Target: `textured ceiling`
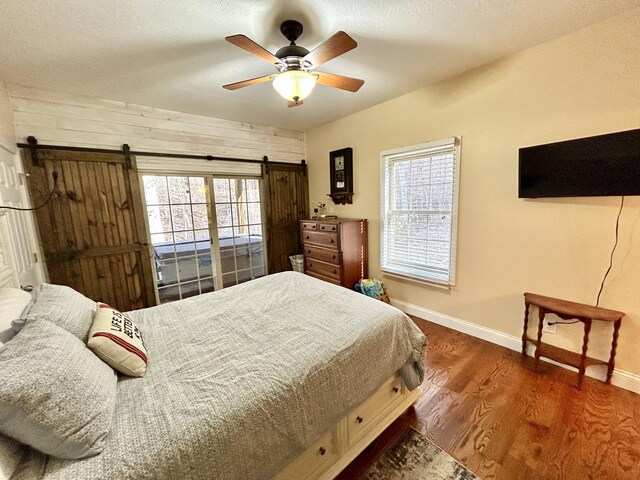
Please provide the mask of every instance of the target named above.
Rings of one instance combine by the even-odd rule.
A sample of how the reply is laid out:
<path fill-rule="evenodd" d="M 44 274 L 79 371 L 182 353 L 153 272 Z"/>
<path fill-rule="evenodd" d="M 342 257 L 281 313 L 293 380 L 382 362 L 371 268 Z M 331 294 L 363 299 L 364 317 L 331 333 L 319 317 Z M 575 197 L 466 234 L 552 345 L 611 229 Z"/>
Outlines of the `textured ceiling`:
<path fill-rule="evenodd" d="M 151 0 L 0 0 L 0 80 L 53 90 L 304 131 L 416 89 L 639 6 L 640 0 L 310 0 L 191 0 L 173 1 Z M 365 79 L 364 87 L 356 94 L 318 86 L 302 107 L 289 108 L 268 83 L 236 91 L 224 91 L 221 85 L 275 72 L 266 63 L 225 42 L 223 37 L 241 32 L 273 52 L 287 43 L 277 29 L 281 21 L 290 18 L 300 20 L 306 29 L 297 43 L 311 49 L 340 29 L 347 32 L 360 44 L 356 49 L 322 66 L 319 70 Z"/>

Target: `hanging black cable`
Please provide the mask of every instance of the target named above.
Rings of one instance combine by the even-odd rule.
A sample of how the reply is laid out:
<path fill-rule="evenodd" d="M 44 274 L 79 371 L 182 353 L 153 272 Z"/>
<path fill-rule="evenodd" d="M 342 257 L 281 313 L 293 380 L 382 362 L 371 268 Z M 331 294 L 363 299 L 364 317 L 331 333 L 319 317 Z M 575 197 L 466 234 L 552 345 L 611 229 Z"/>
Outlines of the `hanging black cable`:
<path fill-rule="evenodd" d="M 58 172 L 53 170 L 52 175 L 54 183 L 53 189 L 52 189 L 44 203 L 37 207 L 29 208 L 24 208 L 8 206 L 0 205 L 0 209 L 4 209 L 18 211 L 34 211 L 42 208 L 48 204 L 57 189 Z"/>
<path fill-rule="evenodd" d="M 622 196 L 620 206 L 617 217 L 616 221 L 615 232 L 615 242 L 612 250 L 610 256 L 610 260 L 609 265 L 603 278 L 600 287 L 597 297 L 596 306 L 599 306 L 600 301 L 600 297 L 602 293 L 606 280 L 612 268 L 614 254 L 619 240 L 619 223 L 624 204 L 625 196 Z"/>

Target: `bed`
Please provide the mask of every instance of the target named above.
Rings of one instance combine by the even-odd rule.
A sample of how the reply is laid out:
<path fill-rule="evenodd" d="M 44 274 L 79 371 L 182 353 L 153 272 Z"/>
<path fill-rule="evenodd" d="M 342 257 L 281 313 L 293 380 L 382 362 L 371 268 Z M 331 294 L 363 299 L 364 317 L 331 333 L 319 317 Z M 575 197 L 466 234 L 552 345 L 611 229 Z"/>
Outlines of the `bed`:
<path fill-rule="evenodd" d="M 62 460 L 27 449 L 18 468 L 16 478 L 66 479 L 71 478 L 165 479 L 186 478 L 245 479 L 257 478 L 332 478 L 418 398 L 427 339 L 402 312 L 384 303 L 298 273 L 283 272 L 209 294 L 129 313 L 144 333 L 150 362 L 144 378 L 119 377 L 114 418 L 103 453 L 83 460 Z"/>

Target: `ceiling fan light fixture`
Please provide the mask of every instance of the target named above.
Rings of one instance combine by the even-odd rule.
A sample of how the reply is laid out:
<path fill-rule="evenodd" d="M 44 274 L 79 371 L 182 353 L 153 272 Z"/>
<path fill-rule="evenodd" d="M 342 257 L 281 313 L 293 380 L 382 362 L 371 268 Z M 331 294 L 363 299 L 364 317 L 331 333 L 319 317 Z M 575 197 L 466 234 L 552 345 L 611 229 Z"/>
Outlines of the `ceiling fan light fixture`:
<path fill-rule="evenodd" d="M 304 100 L 312 91 L 316 85 L 317 77 L 311 73 L 300 70 L 291 70 L 278 74 L 273 80 L 273 87 L 282 97 L 289 101 L 296 102 Z"/>

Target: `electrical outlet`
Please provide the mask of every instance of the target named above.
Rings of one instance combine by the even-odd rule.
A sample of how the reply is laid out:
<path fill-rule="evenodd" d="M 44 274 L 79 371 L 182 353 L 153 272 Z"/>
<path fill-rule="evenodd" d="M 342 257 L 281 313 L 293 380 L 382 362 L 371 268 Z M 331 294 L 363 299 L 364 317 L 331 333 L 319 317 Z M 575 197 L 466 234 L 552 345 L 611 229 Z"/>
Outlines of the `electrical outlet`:
<path fill-rule="evenodd" d="M 556 324 L 554 324 L 550 325 L 548 320 L 546 318 L 543 323 L 543 331 L 546 332 L 554 334 L 556 333 Z"/>

